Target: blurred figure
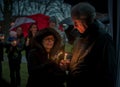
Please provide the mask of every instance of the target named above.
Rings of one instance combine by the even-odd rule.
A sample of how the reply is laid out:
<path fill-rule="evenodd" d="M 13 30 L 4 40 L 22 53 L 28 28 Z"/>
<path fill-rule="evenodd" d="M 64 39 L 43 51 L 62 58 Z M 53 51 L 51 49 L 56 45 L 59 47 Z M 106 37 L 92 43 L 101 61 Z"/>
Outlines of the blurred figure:
<path fill-rule="evenodd" d="M 4 44 L 3 43 L 5 38 L 4 35 L 1 25 L 0 28 L 0 81 L 2 77 L 2 62 L 4 58 L 3 59 L 4 55 Z"/>
<path fill-rule="evenodd" d="M 31 45 L 32 41 L 39 29 L 38 28 L 37 24 L 36 23 L 32 23 L 29 28 L 28 30 L 28 34 L 25 40 L 25 46 L 26 58 L 28 61 L 28 56 L 29 50 L 30 50 L 32 46 Z"/>
<path fill-rule="evenodd" d="M 33 39 L 36 35 L 36 34 L 38 31 L 39 30 L 37 24 L 36 23 L 32 23 L 29 28 L 28 30 L 28 34 L 26 38 L 25 39 L 25 46 L 24 44 L 25 50 L 25 54 L 27 62 L 27 63 L 28 75 L 29 73 L 28 60 L 28 55 L 30 51 L 32 48 L 32 42 L 34 42 Z"/>
<path fill-rule="evenodd" d="M 50 17 L 49 22 L 49 26 L 50 28 L 54 28 L 54 29 L 58 27 L 59 25 L 58 26 L 58 21 L 56 17 L 55 16 L 51 16 L 53 17 Z"/>
<path fill-rule="evenodd" d="M 10 31 L 10 36 L 8 38 L 6 45 L 6 51 L 9 63 L 10 73 L 11 86 L 14 87 L 19 87 L 21 84 L 20 68 L 20 66 L 22 57 L 22 53 L 21 52 L 23 51 L 24 45 L 24 39 L 22 31 L 22 28 L 21 27 L 17 27 L 16 30 L 17 31 Z"/>
<path fill-rule="evenodd" d="M 46 87 L 50 86 L 51 87 L 64 87 L 65 77 L 66 76 L 64 71 L 62 71 L 57 63 L 57 60 L 55 56 L 57 52 L 60 48 L 61 44 L 61 38 L 59 34 L 55 29 L 50 28 L 46 28 L 44 29 L 39 31 L 35 37 L 33 44 L 35 44 L 32 46 L 34 46 L 32 50 L 31 49 L 28 57 L 29 76 L 28 83 L 27 82 L 27 87 L 42 87 L 40 86 Z"/>
<path fill-rule="evenodd" d="M 59 22 L 57 18 L 58 17 L 52 16 L 51 16 L 49 20 L 49 27 L 55 29 L 60 35 L 62 39 L 62 44 L 64 45 L 66 41 L 66 36 L 65 32 L 64 32 L 59 29 L 60 27 Z"/>
<path fill-rule="evenodd" d="M 77 37 L 74 45 L 72 58 L 70 62 L 71 63 L 68 63 L 62 60 L 60 64 L 61 68 L 63 68 L 65 71 L 66 69 L 69 71 L 68 74 L 67 87 L 115 87 L 116 73 L 117 68 L 116 63 L 117 62 L 116 60 L 115 49 L 113 41 L 111 36 L 106 32 L 105 33 L 105 29 L 102 28 L 101 24 L 99 24 L 98 20 L 95 19 L 96 15 L 96 12 L 94 7 L 90 4 L 85 2 L 81 2 L 74 6 L 71 11 L 71 14 L 74 25 L 74 29 L 76 29 L 79 33 L 79 35 Z"/>

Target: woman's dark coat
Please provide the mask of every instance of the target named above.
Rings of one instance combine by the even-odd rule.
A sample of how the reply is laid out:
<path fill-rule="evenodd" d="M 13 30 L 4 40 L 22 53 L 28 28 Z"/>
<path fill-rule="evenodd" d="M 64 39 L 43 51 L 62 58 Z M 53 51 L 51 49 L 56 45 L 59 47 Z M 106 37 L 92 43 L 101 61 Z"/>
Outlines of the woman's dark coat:
<path fill-rule="evenodd" d="M 57 51 L 59 46 L 60 46 L 60 40 L 61 40 L 58 33 L 56 33 L 56 31 L 52 29 L 46 29 L 39 31 L 35 38 L 35 42 L 36 41 L 38 42 L 34 45 L 34 49 L 31 50 L 29 55 L 28 57 L 28 61 L 29 75 L 27 87 L 49 87 L 47 86 L 52 87 L 64 87 L 64 84 L 63 86 L 65 79 L 65 72 L 60 69 L 59 66 L 60 65 L 57 65 L 55 61 L 52 61 L 55 59 L 52 59 L 53 54 Z M 55 41 L 56 39 L 55 45 L 53 49 L 50 54 L 50 56 L 52 57 L 48 58 L 48 54 L 45 50 L 41 44 L 43 42 L 41 42 L 43 38 L 50 34 L 51 34 L 51 31 L 55 36 Z M 54 52 L 54 53 L 52 52 L 53 50 Z"/>

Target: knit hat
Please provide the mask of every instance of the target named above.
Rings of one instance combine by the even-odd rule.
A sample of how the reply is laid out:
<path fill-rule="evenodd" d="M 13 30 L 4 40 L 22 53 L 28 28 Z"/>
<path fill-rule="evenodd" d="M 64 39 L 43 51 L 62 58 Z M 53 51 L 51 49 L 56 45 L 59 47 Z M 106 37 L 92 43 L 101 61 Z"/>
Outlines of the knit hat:
<path fill-rule="evenodd" d="M 8 41 L 12 42 L 13 41 L 18 39 L 15 37 L 10 37 L 9 36 Z"/>

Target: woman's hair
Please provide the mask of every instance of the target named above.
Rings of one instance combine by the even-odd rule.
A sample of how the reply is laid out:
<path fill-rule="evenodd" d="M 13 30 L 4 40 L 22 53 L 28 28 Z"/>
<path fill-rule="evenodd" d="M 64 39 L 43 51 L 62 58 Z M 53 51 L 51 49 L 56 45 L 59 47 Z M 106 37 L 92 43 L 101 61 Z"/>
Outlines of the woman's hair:
<path fill-rule="evenodd" d="M 29 26 L 28 31 L 28 37 L 31 38 L 33 36 L 31 30 L 32 26 L 35 25 L 37 26 L 37 32 L 39 29 L 37 25 L 37 23 L 33 23 Z"/>
<path fill-rule="evenodd" d="M 21 34 L 17 34 L 17 37 L 20 38 L 24 36 L 23 32 L 22 27 L 18 26 L 17 28 L 16 26 L 16 33 L 18 29 L 21 28 Z M 19 33 L 20 33 L 20 32 L 19 31 Z"/>
<path fill-rule="evenodd" d="M 57 50 L 60 49 L 61 45 L 61 36 L 60 35 L 55 29 L 51 28 L 45 28 L 41 30 L 37 32 L 37 33 L 34 39 L 36 43 L 37 43 L 35 47 L 43 47 L 44 49 L 42 42 L 44 38 L 50 35 L 53 35 L 55 39 L 54 45 L 52 49 L 51 50 L 51 55 L 55 55 L 53 54 L 56 53 Z"/>

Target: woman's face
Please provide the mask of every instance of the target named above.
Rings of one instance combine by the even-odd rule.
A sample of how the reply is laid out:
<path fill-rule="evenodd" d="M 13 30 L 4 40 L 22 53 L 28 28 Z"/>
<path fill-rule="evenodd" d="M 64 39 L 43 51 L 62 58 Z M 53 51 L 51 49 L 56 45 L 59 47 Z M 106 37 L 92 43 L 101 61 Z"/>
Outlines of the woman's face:
<path fill-rule="evenodd" d="M 18 36 L 22 34 L 22 28 L 20 27 L 19 26 L 16 30 L 16 32 Z"/>
<path fill-rule="evenodd" d="M 30 30 L 32 33 L 36 33 L 37 31 L 37 25 L 33 24 Z"/>
<path fill-rule="evenodd" d="M 53 35 L 48 35 L 50 36 L 45 37 L 42 42 L 43 45 L 46 50 L 46 51 L 50 51 L 50 49 L 52 49 L 54 45 L 55 39 Z"/>
<path fill-rule="evenodd" d="M 49 22 L 49 27 L 51 28 L 55 28 L 56 27 L 56 23 L 52 22 Z"/>

